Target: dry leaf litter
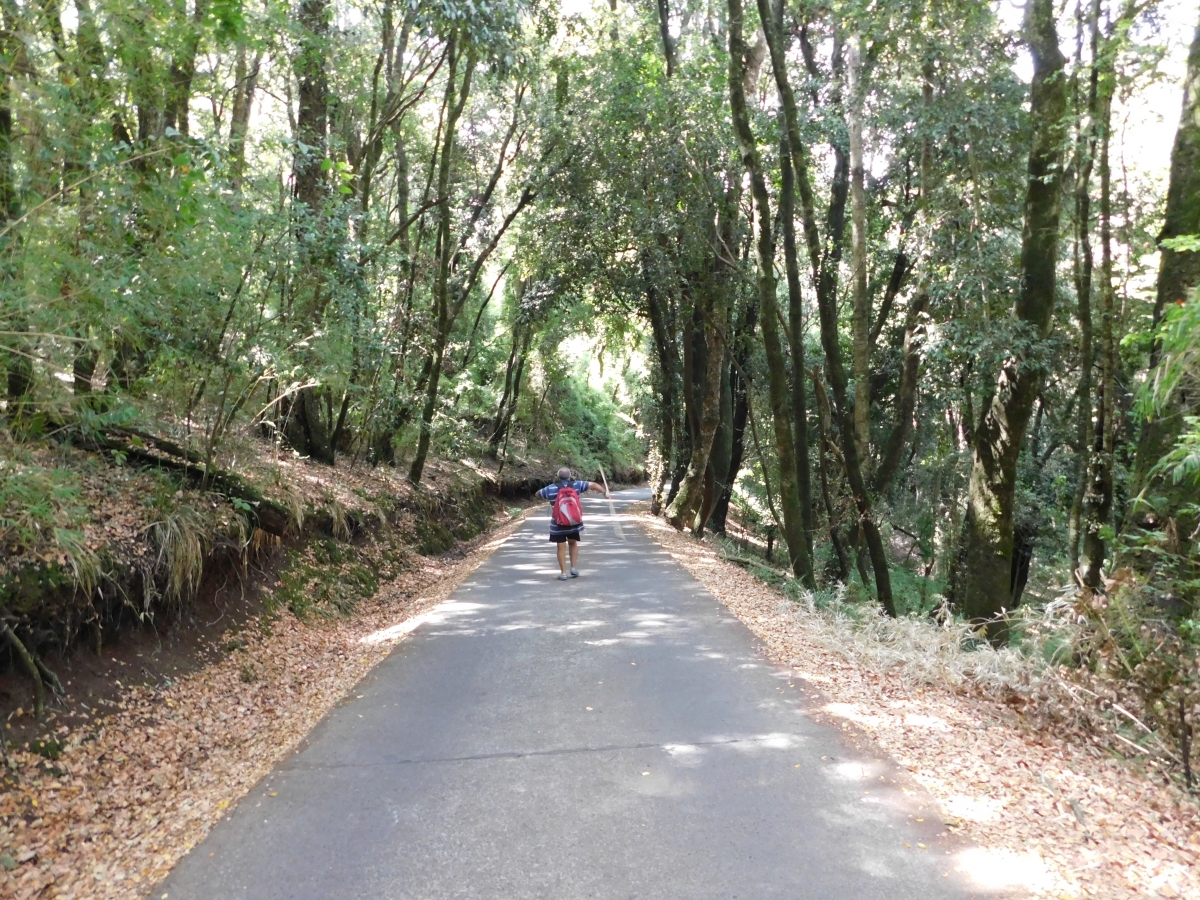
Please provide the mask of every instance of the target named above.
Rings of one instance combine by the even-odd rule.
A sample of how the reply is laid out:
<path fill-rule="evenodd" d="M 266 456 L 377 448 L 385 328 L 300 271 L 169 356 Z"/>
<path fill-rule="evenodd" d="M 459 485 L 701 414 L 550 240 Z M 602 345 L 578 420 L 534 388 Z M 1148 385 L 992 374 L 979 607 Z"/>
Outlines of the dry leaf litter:
<path fill-rule="evenodd" d="M 55 736 L 64 749 L 53 762 L 27 751 L 10 752 L 10 788 L 0 798 L 0 896 L 18 898 L 141 898 L 243 797 L 408 632 L 400 625 L 445 599 L 524 519 L 521 515 L 470 543 L 466 556 L 456 559 L 424 558 L 347 618 L 303 622 L 285 612 L 237 635 L 240 649 L 163 689 L 136 687 L 127 691 L 116 712 L 73 730 L 62 726 Z"/>
<path fill-rule="evenodd" d="M 1024 726 L 974 684 L 1000 674 L 988 668 L 1010 664 L 996 654 L 951 652 L 934 624 L 912 621 L 870 627 L 793 601 L 746 570 L 724 558 L 717 546 L 680 534 L 644 511 L 638 520 L 648 533 L 763 640 L 774 663 L 791 667 L 823 696 L 821 710 L 837 727 L 865 735 L 907 769 L 940 805 L 947 830 L 964 836 L 976 846 L 956 862 L 978 885 L 1041 898 L 1200 898 L 1200 815 L 1195 804 L 1097 747 Z"/>

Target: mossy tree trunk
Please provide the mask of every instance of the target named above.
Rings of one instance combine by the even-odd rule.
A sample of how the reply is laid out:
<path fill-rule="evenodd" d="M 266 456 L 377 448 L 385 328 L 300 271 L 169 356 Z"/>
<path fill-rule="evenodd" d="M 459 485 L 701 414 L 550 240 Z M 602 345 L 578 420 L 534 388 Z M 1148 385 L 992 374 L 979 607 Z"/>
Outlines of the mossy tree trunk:
<path fill-rule="evenodd" d="M 731 362 L 729 376 L 730 393 L 732 402 L 731 440 L 728 466 L 723 476 L 722 489 L 714 507 L 709 523 L 711 528 L 719 533 L 724 532 L 735 483 L 742 466 L 745 450 L 745 439 L 749 413 L 749 385 L 747 375 L 757 323 L 758 308 L 752 297 L 744 305 L 734 331 L 730 350 Z"/>
<path fill-rule="evenodd" d="M 769 397 L 773 415 L 776 449 L 780 470 L 780 493 L 784 535 L 793 572 L 806 584 L 813 585 L 811 562 L 806 547 L 798 482 L 789 383 L 781 334 L 774 267 L 774 245 L 770 202 L 756 139 L 752 130 L 745 91 L 746 47 L 743 31 L 744 12 L 741 0 L 728 0 L 729 68 L 729 89 L 731 113 L 743 164 L 749 176 L 753 201 L 757 274 L 756 284 L 764 344 L 767 359 Z M 763 19 L 770 21 L 769 9 Z"/>
<path fill-rule="evenodd" d="M 658 377 L 656 381 L 660 419 L 660 433 L 659 452 L 661 459 L 661 469 L 652 499 L 651 509 L 657 515 L 663 507 L 667 482 L 670 478 L 675 450 L 675 422 L 677 414 L 677 403 L 675 387 L 678 369 L 678 361 L 674 342 L 671 338 L 665 300 L 660 292 L 652 274 L 644 266 L 645 291 L 645 316 L 649 320 L 658 364 Z"/>
<path fill-rule="evenodd" d="M 1035 399 L 1045 371 L 1039 352 L 1051 329 L 1055 293 L 1062 189 L 1063 129 L 1066 107 L 1065 59 L 1059 47 L 1053 0 L 1030 0 L 1026 9 L 1026 39 L 1034 60 L 1030 115 L 1032 128 L 1020 262 L 1022 283 L 1013 310 L 1016 325 L 1023 331 L 997 375 L 995 387 L 974 432 L 958 602 L 968 618 L 985 626 L 989 639 L 997 643 L 1007 642 L 1008 632 L 1002 613 L 1010 606 L 1014 502 L 1018 459 Z"/>
<path fill-rule="evenodd" d="M 726 359 L 727 298 L 730 287 L 729 273 L 735 268 L 735 261 L 727 258 L 727 248 L 736 245 L 735 235 L 740 192 L 740 179 L 732 178 L 722 201 L 709 252 L 711 260 L 709 271 L 699 278 L 693 299 L 695 313 L 691 344 L 694 379 L 685 380 L 686 395 L 691 397 L 691 418 L 695 419 L 689 463 L 680 488 L 666 512 L 666 519 L 676 528 L 690 528 L 697 532 L 702 530 L 711 505 L 704 502 L 712 481 L 709 462 L 722 417 L 722 388 Z M 697 397 L 696 387 L 702 388 Z"/>
<path fill-rule="evenodd" d="M 297 327 L 311 329 L 318 327 L 328 293 L 321 260 L 323 252 L 320 246 L 325 230 L 321 224 L 329 191 L 322 168 L 326 153 L 328 122 L 328 81 L 326 48 L 329 30 L 327 0 L 301 0 L 297 21 L 301 35 L 293 64 L 298 84 L 298 104 L 295 135 L 297 144 L 293 164 L 294 192 L 297 208 L 297 235 L 304 263 L 299 284 L 305 295 L 303 301 L 292 306 L 292 314 L 297 320 Z M 287 405 L 284 433 L 296 452 L 328 465 L 334 463 L 334 449 L 330 439 L 332 417 L 325 390 L 318 386 L 309 386 L 299 390 Z"/>
<path fill-rule="evenodd" d="M 795 178 L 788 139 L 786 134 L 781 138 L 780 161 L 781 175 L 780 200 L 780 214 L 785 252 L 785 271 L 787 280 L 789 301 L 788 314 L 788 335 L 792 359 L 791 400 L 798 490 L 806 556 L 811 561 L 813 553 L 813 514 L 808 437 L 808 412 L 803 320 L 803 307 L 795 226 Z"/>
<path fill-rule="evenodd" d="M 1093 357 L 1092 295 L 1093 265 L 1091 238 L 1091 181 L 1096 147 L 1095 124 L 1098 99 L 1099 68 L 1096 59 L 1099 47 L 1099 0 L 1090 0 L 1089 25 L 1092 62 L 1088 69 L 1086 106 L 1076 109 L 1076 121 L 1080 123 L 1076 137 L 1073 169 L 1075 173 L 1073 272 L 1077 302 L 1077 318 L 1079 326 L 1079 357 L 1080 373 L 1076 394 L 1076 484 L 1068 519 L 1068 555 L 1070 571 L 1074 573 L 1079 569 L 1084 497 L 1087 489 L 1089 450 L 1092 426 L 1092 379 Z"/>
<path fill-rule="evenodd" d="M 1189 51 L 1180 123 L 1173 144 L 1164 222 L 1160 240 L 1200 234 L 1200 27 L 1199 23 Z M 1188 500 L 1185 486 L 1170 484 L 1169 479 L 1151 474 L 1154 466 L 1175 444 L 1184 423 L 1184 416 L 1200 413 L 1200 397 L 1178 390 L 1168 401 L 1167 406 L 1143 425 L 1136 456 L 1132 492 L 1164 495 L 1166 516 Z M 1168 306 L 1185 302 L 1200 285 L 1200 252 L 1187 252 L 1161 247 L 1154 313 L 1155 328 L 1161 323 Z M 1156 342 L 1150 363 L 1155 366 L 1160 362 L 1161 346 Z"/>
<path fill-rule="evenodd" d="M 844 234 L 846 200 L 850 185 L 849 161 L 845 148 L 839 144 L 834 145 L 835 168 L 826 222 L 824 252 L 816 220 L 808 151 L 802 140 L 794 92 L 788 78 L 782 30 L 768 0 L 758 0 L 776 83 L 779 92 L 794 172 L 806 245 L 816 285 L 822 344 L 842 442 L 842 461 L 871 559 L 879 602 L 890 616 L 895 613 L 886 554 L 864 478 L 852 407 L 849 402 L 847 380 L 841 352 L 837 316 L 837 284 Z M 835 31 L 833 54 L 835 77 L 842 75 L 842 42 Z"/>
<path fill-rule="evenodd" d="M 1099 166 L 1100 186 L 1099 216 L 1101 251 L 1100 313 L 1101 323 L 1099 346 L 1101 378 L 1097 388 L 1093 432 L 1093 443 L 1083 504 L 1083 532 L 1081 564 L 1084 584 L 1093 589 L 1100 588 L 1108 541 L 1105 533 L 1111 529 L 1114 485 L 1113 475 L 1116 403 L 1116 347 L 1114 325 L 1115 296 L 1112 248 L 1110 146 L 1109 134 L 1111 99 L 1110 92 L 1101 102 L 1098 124 L 1101 129 Z"/>

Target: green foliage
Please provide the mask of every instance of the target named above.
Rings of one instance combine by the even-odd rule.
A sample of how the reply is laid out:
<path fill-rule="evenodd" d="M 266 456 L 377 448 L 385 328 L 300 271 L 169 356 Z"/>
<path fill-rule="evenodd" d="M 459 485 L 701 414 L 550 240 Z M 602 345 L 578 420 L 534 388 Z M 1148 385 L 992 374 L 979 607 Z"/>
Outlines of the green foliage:
<path fill-rule="evenodd" d="M 1193 296 L 1189 301 L 1172 306 L 1166 310 L 1158 334 L 1162 346 L 1161 361 L 1152 379 L 1148 380 L 1140 395 L 1141 411 L 1148 415 L 1161 414 L 1166 411 L 1173 395 L 1178 391 L 1195 389 L 1200 383 L 1200 296 Z"/>
<path fill-rule="evenodd" d="M 368 561 L 359 561 L 360 551 L 354 546 L 330 537 L 302 549 L 289 552 L 287 562 L 280 575 L 280 585 L 274 596 L 274 600 L 302 619 L 314 614 L 323 617 L 333 617 L 350 613 L 362 601 L 375 595 L 382 577 L 394 577 L 394 564 L 377 571 Z"/>
<path fill-rule="evenodd" d="M 577 378 L 571 378 L 554 389 L 558 393 L 554 423 L 549 427 L 552 432 L 546 451 L 548 459 L 561 460 L 581 472 L 594 473 L 601 466 L 612 472 L 614 468 L 629 469 L 641 459 L 641 447 L 635 432 L 618 404 L 609 396 Z"/>
<path fill-rule="evenodd" d="M 1185 428 L 1180 435 L 1176 444 L 1156 465 L 1153 471 L 1168 475 L 1175 484 L 1189 483 L 1200 487 L 1200 417 L 1192 416 L 1184 416 Z"/>
<path fill-rule="evenodd" d="M 76 474 L 69 469 L 49 468 L 35 464 L 18 450 L 14 456 L 0 459 L 0 551 L 6 554 L 41 555 L 49 562 L 65 561 L 86 552 L 79 528 L 88 513 L 79 503 L 80 493 Z"/>

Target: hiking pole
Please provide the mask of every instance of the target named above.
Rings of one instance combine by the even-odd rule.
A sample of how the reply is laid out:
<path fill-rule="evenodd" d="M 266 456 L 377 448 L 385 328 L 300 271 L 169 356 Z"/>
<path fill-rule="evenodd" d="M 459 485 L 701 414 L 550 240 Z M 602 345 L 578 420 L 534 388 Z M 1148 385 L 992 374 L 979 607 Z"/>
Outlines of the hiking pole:
<path fill-rule="evenodd" d="M 611 494 L 602 466 L 598 466 L 605 489 L 605 493 L 610 509 L 610 515 L 613 519 L 613 526 L 615 535 L 622 540 L 626 540 L 620 522 L 618 521 L 614 503 L 611 497 Z"/>

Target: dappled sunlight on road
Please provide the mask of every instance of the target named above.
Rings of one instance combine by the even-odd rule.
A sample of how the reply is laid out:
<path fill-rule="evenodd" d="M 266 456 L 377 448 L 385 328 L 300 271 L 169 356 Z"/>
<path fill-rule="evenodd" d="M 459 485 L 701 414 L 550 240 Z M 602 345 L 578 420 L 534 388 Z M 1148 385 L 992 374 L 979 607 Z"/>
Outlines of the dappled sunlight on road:
<path fill-rule="evenodd" d="M 440 625 L 451 621 L 458 617 L 467 615 L 491 608 L 489 605 L 455 600 L 447 600 L 430 610 L 390 627 L 378 630 L 362 638 L 359 643 L 370 645 L 385 645 L 396 642 L 423 625 Z"/>
<path fill-rule="evenodd" d="M 545 516 L 500 548 L 486 574 L 463 586 L 465 599 L 440 605 L 414 620 L 368 635 L 364 643 L 393 644 L 422 625 L 421 635 L 464 637 L 492 657 L 561 668 L 558 683 L 502 701 L 517 707 L 537 750 L 495 748 L 501 758 L 532 759 L 541 754 L 598 754 L 616 767 L 592 809 L 597 815 L 622 819 L 645 804 L 695 804 L 700 797 L 729 796 L 722 785 L 741 785 L 737 794 L 776 791 L 794 801 L 778 810 L 788 821 L 797 816 L 836 838 L 839 865 L 881 885 L 909 883 L 941 828 L 915 815 L 910 792 L 897 784 L 891 762 L 869 759 L 831 741 L 836 732 L 814 732 L 802 712 L 803 697 L 794 671 L 776 669 L 739 636 L 741 627 L 680 571 L 670 554 L 649 549 L 639 532 L 618 529 L 623 517 L 587 512 L 588 530 L 580 547 L 581 580 L 558 581 L 553 548 L 544 538 Z M 855 726 L 881 726 L 881 716 L 852 704 L 827 704 L 821 712 Z M 648 725 L 667 739 L 628 745 L 627 728 L 646 728 L 638 708 L 652 696 L 659 716 Z M 949 723 L 914 708 L 887 712 L 914 729 L 950 728 Z M 499 721 L 515 713 L 488 705 L 473 713 L 475 722 Z M 938 876 L 949 875 L 949 849 L 938 846 Z M 584 698 L 568 709 L 557 709 L 560 691 Z M 743 684 L 746 693 L 710 704 L 733 684 Z M 474 688 L 489 697 L 500 697 L 490 679 Z M 985 872 L 987 856 L 963 859 Z M 712 730 L 713 713 L 728 724 Z M 582 673 L 599 666 L 592 680 Z M 745 728 L 753 721 L 768 729 Z"/>
<path fill-rule="evenodd" d="M 977 889 L 992 892 L 1019 890 L 1042 891 L 1052 889 L 1055 881 L 1046 864 L 1040 857 L 1032 853 L 1018 853 L 1010 850 L 980 847 L 973 847 L 962 851 L 954 856 L 954 869 L 967 877 Z M 1075 894 L 1063 893 L 1068 897 Z"/>

